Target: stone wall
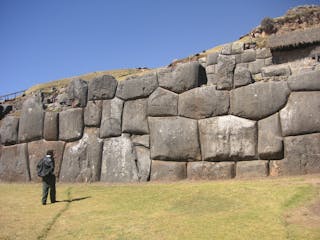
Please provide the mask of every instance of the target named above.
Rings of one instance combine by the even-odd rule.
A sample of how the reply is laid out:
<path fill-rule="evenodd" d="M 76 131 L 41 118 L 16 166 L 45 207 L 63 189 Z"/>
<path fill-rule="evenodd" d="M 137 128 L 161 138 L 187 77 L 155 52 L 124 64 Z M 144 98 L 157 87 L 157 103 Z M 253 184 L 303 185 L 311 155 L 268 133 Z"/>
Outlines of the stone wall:
<path fill-rule="evenodd" d="M 138 182 L 162 180 L 167 181 L 187 179 L 221 179 L 263 177 L 315 173 L 320 173 L 320 70 L 313 70 L 299 74 L 292 74 L 289 65 L 272 65 L 272 52 L 268 49 L 244 49 L 243 44 L 232 43 L 224 46 L 220 53 L 214 53 L 208 56 L 205 63 L 191 62 L 171 67 L 158 69 L 145 75 L 137 76 L 119 82 L 111 76 L 105 76 L 93 79 L 87 82 L 80 79 L 74 79 L 67 90 L 69 107 L 60 112 L 49 112 L 44 110 L 40 96 L 31 96 L 23 104 L 20 117 L 7 115 L 1 122 L 0 133 L 1 140 L 0 151 L 0 181 L 39 181 L 35 167 L 38 160 L 50 149 L 55 150 L 56 174 L 61 182 Z"/>

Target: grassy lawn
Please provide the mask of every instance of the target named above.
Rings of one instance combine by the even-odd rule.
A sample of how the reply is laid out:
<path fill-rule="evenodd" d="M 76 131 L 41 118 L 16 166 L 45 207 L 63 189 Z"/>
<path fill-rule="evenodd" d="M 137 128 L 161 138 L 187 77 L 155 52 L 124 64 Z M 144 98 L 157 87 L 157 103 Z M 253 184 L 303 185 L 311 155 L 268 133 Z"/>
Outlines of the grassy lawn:
<path fill-rule="evenodd" d="M 41 195 L 41 184 L 0 184 L 0 239 L 262 239 L 320 239 L 320 176 L 302 177 L 255 180 L 238 180 L 203 182 L 155 183 L 133 185 L 110 185 L 98 183 L 92 184 L 57 184 L 58 203 L 42 206 L 40 201 Z"/>

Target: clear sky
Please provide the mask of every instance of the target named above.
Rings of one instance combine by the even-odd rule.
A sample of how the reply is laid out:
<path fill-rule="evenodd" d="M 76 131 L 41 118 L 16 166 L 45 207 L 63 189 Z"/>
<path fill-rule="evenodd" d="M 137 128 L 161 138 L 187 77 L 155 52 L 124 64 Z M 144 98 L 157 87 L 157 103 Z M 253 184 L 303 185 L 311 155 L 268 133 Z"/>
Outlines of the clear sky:
<path fill-rule="evenodd" d="M 36 84 L 96 71 L 126 68 L 147 67 L 154 68 L 169 64 L 172 60 L 186 57 L 221 44 L 236 40 L 258 25 L 264 17 L 277 17 L 283 15 L 288 9 L 298 5 L 311 4 L 320 4 L 320 0 L 224 0 L 220 1 L 214 0 L 0 0 L 0 96 L 6 94 L 27 89 Z"/>

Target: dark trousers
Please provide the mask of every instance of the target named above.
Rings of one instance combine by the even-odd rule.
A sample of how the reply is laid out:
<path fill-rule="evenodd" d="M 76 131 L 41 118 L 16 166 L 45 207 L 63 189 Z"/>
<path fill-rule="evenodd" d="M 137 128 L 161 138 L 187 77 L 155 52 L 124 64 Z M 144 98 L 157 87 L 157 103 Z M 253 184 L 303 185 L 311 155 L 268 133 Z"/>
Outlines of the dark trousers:
<path fill-rule="evenodd" d="M 56 189 L 55 185 L 56 183 L 56 179 L 55 175 L 51 174 L 50 175 L 43 177 L 42 180 L 43 185 L 42 186 L 42 203 L 45 204 L 47 200 L 47 197 L 50 189 L 50 199 L 51 203 L 57 202 L 56 201 Z"/>

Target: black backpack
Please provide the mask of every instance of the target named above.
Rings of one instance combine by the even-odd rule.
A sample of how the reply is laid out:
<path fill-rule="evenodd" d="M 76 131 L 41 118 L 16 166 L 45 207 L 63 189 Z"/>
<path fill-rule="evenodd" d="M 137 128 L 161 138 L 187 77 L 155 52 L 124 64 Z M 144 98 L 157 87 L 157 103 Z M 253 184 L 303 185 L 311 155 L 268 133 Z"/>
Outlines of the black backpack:
<path fill-rule="evenodd" d="M 37 175 L 40 177 L 44 177 L 50 174 L 52 170 L 52 166 L 47 164 L 48 162 L 49 161 L 45 161 L 46 157 L 41 159 L 40 160 L 37 165 Z"/>

